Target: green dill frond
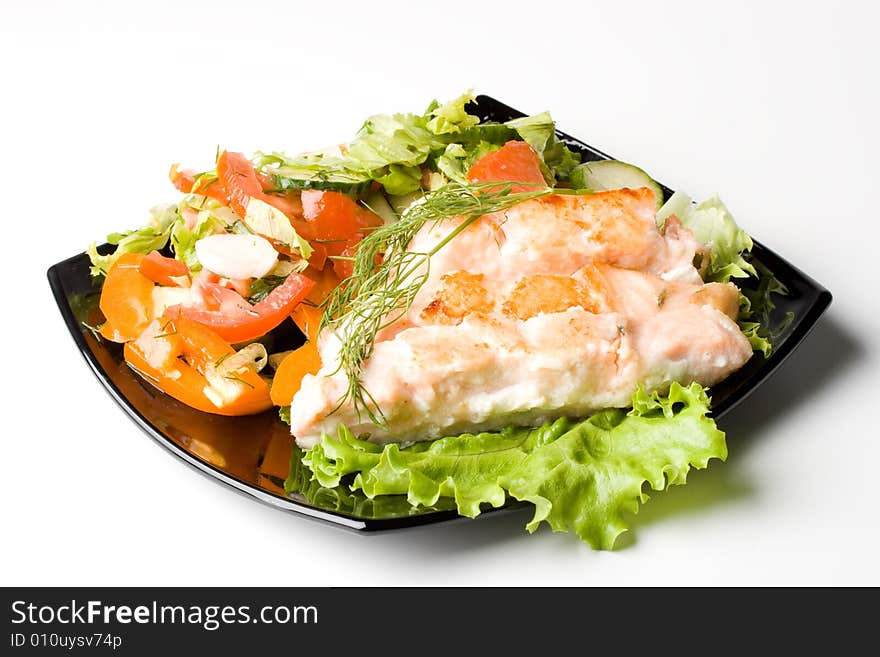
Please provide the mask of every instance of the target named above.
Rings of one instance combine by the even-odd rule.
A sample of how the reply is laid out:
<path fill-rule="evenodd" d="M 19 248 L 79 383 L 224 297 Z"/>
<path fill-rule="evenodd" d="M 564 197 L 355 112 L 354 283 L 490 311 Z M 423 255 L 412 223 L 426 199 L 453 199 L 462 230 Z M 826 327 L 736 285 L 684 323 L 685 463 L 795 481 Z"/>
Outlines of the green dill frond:
<path fill-rule="evenodd" d="M 374 424 L 385 424 L 385 416 L 361 381 L 363 363 L 372 355 L 375 337 L 380 331 L 406 314 L 417 294 L 428 278 L 430 267 L 430 258 L 481 216 L 503 211 L 522 202 L 560 191 L 537 185 L 533 191 L 512 192 L 514 185 L 522 187 L 522 183 L 493 182 L 470 185 L 452 182 L 437 190 L 426 193 L 405 211 L 397 222 L 379 227 L 362 240 L 354 258 L 352 275 L 340 284 L 326 302 L 320 328 L 329 327 L 341 342 L 338 371 L 344 371 L 349 386 L 338 402 L 337 409 L 350 400 L 359 417 L 366 415 Z M 463 221 L 428 252 L 407 251 L 407 245 L 424 225 L 453 217 L 462 217 Z"/>

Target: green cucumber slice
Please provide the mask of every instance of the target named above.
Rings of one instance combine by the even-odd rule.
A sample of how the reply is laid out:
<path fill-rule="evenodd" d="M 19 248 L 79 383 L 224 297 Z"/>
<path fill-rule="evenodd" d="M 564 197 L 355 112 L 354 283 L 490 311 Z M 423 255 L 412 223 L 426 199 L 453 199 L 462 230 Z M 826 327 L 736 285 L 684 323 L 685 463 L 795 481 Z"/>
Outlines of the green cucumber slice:
<path fill-rule="evenodd" d="M 269 172 L 273 183 L 278 190 L 304 190 L 309 189 L 359 194 L 368 190 L 372 180 L 362 174 L 345 171 L 335 171 L 319 170 L 289 166 L 282 166 Z"/>
<path fill-rule="evenodd" d="M 655 181 L 644 171 L 638 167 L 624 162 L 613 160 L 602 160 L 582 163 L 573 169 L 569 177 L 569 181 L 572 187 L 591 191 L 598 191 L 615 189 L 648 187 L 654 192 L 656 208 L 660 209 L 664 202 L 664 196 L 660 185 Z"/>
<path fill-rule="evenodd" d="M 380 191 L 374 191 L 367 196 L 362 202 L 365 207 L 377 215 L 381 217 L 386 225 L 396 222 L 399 217 L 390 204 L 384 193 Z"/>

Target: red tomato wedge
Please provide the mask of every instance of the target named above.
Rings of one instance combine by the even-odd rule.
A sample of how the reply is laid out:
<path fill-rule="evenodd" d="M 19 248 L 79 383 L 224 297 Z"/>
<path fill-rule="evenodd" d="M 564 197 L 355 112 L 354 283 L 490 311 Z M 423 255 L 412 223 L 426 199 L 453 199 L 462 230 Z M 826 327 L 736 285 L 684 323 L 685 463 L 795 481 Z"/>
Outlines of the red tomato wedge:
<path fill-rule="evenodd" d="M 308 294 L 314 285 L 312 280 L 298 273 L 292 273 L 262 301 L 246 309 L 239 304 L 223 310 L 207 310 L 177 305 L 169 307 L 165 312 L 165 316 L 173 319 L 183 317 L 209 327 L 225 340 L 231 343 L 237 343 L 256 339 L 279 325 Z"/>
<path fill-rule="evenodd" d="M 99 307 L 112 329 L 104 336 L 117 342 L 123 342 L 136 338 L 153 318 L 153 304 L 152 293 L 155 283 L 140 272 L 140 266 L 144 258 L 143 254 L 122 254 L 109 270 L 103 285 L 99 303 Z"/>
<path fill-rule="evenodd" d="M 311 266 L 318 270 L 323 270 L 325 266 L 328 256 L 327 248 L 322 243 L 311 243 L 312 253 L 308 261 L 310 266 Z"/>
<path fill-rule="evenodd" d="M 186 265 L 182 262 L 175 259 L 162 256 L 159 252 L 154 250 L 141 261 L 139 268 L 140 273 L 156 283 L 167 286 L 178 286 L 189 281 L 189 271 Z"/>
<path fill-rule="evenodd" d="M 270 182 L 266 176 L 258 173 L 252 163 L 242 153 L 223 151 L 220 155 L 217 162 L 217 175 L 225 190 L 226 194 L 225 203 L 231 207 L 241 218 L 245 216 L 248 202 L 252 198 L 256 198 L 276 208 L 290 218 L 302 215 L 302 206 L 298 198 L 291 196 L 264 193 L 264 189 L 270 188 Z"/>
<path fill-rule="evenodd" d="M 359 241 L 351 241 L 346 244 L 344 249 L 339 254 L 339 258 L 333 261 L 333 268 L 337 276 L 342 280 L 352 276 L 354 264 L 353 259 L 357 251 Z"/>
<path fill-rule="evenodd" d="M 347 243 L 353 240 L 359 241 L 367 231 L 384 223 L 380 217 L 364 208 L 342 193 L 331 191 L 305 190 L 302 194 L 302 207 L 306 225 L 303 229 L 307 239 L 324 240 L 329 253 L 334 256 L 343 250 Z"/>
<path fill-rule="evenodd" d="M 228 204 L 240 217 L 244 217 L 249 199 L 253 197 L 263 198 L 263 189 L 252 163 L 240 153 L 223 151 L 217 160 L 217 174 L 226 191 Z"/>
<path fill-rule="evenodd" d="M 326 257 L 341 257 L 333 261 L 333 269 L 340 278 L 345 278 L 352 273 L 352 263 L 345 258 L 351 258 L 356 251 L 357 245 L 368 231 L 381 225 L 383 221 L 379 216 L 364 208 L 342 193 L 331 191 L 305 190 L 302 194 L 302 205 L 305 222 L 293 222 L 298 232 L 311 242 L 315 248 L 322 247 L 326 250 Z M 310 259 L 310 264 L 321 270 L 324 265 L 313 255 L 314 260 Z"/>
<path fill-rule="evenodd" d="M 468 180 L 473 183 L 496 182 L 512 182 L 535 183 L 531 185 L 516 185 L 512 186 L 512 192 L 534 191 L 540 188 L 534 185 L 546 186 L 546 182 L 540 167 L 540 160 L 538 156 L 528 143 L 520 141 L 509 141 L 499 150 L 486 154 L 473 164 L 468 173 Z"/>
<path fill-rule="evenodd" d="M 361 230 L 362 226 L 357 215 L 358 206 L 353 200 L 339 192 L 311 190 L 304 190 L 302 194 L 303 217 L 310 224 L 315 238 L 321 240 L 348 240 Z M 332 248 L 332 244 L 328 244 L 328 248 Z"/>
<path fill-rule="evenodd" d="M 127 342 L 124 348 L 124 356 L 127 363 L 140 372 L 167 394 L 191 407 L 205 412 L 228 416 L 247 415 L 262 412 L 272 407 L 269 386 L 251 367 L 245 365 L 222 374 L 216 373 L 212 376 L 208 370 L 236 353 L 233 347 L 208 328 L 183 318 L 163 322 L 155 321 L 135 340 Z"/>

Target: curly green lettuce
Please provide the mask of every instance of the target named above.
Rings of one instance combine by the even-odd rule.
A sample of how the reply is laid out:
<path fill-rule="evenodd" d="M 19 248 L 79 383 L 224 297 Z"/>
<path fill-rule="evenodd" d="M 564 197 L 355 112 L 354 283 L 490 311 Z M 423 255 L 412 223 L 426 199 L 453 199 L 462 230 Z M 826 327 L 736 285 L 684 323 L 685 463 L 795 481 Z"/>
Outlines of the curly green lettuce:
<path fill-rule="evenodd" d="M 460 514 L 475 518 L 485 504 L 500 508 L 509 496 L 535 505 L 535 515 L 526 527 L 531 533 L 545 520 L 554 531 L 573 531 L 594 549 L 611 549 L 619 535 L 627 529 L 625 513 L 636 513 L 640 504 L 648 500 L 644 484 L 657 491 L 685 482 L 690 468 L 705 468 L 711 458 L 726 459 L 727 452 L 724 434 L 708 416 L 710 402 L 703 388 L 695 383 L 687 387 L 673 383 L 667 396 L 637 392 L 630 412 L 610 408 L 578 422 L 562 418 L 537 428 L 508 428 L 501 431 L 448 437 L 403 448 L 396 444 L 382 446 L 354 437 L 348 429 L 341 426 L 336 437 L 327 436 L 303 456 L 303 463 L 311 469 L 315 481 L 325 488 L 336 488 L 351 478 L 349 487 L 371 499 L 385 495 L 404 495 L 412 506 L 434 507 L 443 497 L 453 499 Z"/>
<path fill-rule="evenodd" d="M 695 205 L 687 194 L 675 192 L 657 212 L 657 221 L 662 224 L 669 216 L 674 215 L 692 232 L 697 240 L 708 247 L 708 266 L 704 278 L 709 281 L 720 282 L 729 282 L 731 278 L 745 278 L 758 275 L 754 266 L 744 258 L 744 254 L 751 251 L 753 244 L 749 235 L 737 225 L 730 212 L 717 195 Z"/>
<path fill-rule="evenodd" d="M 92 276 L 98 276 L 105 275 L 121 255 L 129 253 L 147 254 L 154 250 L 161 250 L 166 246 L 171 236 L 172 229 L 179 216 L 177 205 L 160 205 L 151 209 L 149 222 L 137 230 L 120 233 L 112 233 L 107 236 L 107 243 L 117 246 L 111 254 L 99 255 L 95 241 L 89 245 L 86 252 L 91 262 L 90 272 Z"/>

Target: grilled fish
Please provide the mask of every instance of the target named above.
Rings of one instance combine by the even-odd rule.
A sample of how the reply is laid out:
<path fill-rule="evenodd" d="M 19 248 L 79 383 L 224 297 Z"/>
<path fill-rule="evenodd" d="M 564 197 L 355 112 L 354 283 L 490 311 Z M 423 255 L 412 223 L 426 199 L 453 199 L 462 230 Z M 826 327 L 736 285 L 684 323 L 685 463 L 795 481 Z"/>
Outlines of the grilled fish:
<path fill-rule="evenodd" d="M 643 188 L 614 190 L 587 195 L 547 195 L 475 221 L 432 257 L 428 277 L 407 313 L 377 334 L 372 356 L 364 364 L 362 382 L 386 418 L 382 427 L 357 414 L 350 403 L 338 405 L 348 386 L 344 373 L 337 370 L 340 339 L 328 329 L 318 338 L 323 369 L 305 378 L 291 406 L 291 427 L 299 445 L 308 448 L 342 424 L 376 442 L 416 441 L 513 425 L 534 425 L 562 416 L 581 417 L 607 407 L 627 407 L 637 386 L 664 392 L 673 381 L 713 385 L 743 365 L 753 353 L 737 324 L 738 290 L 733 284 L 704 283 L 696 266 L 705 249 L 675 217 L 668 218 L 661 230 L 656 223 L 653 191 Z M 427 252 L 465 220 L 452 218 L 422 228 L 409 245 L 410 251 Z"/>

